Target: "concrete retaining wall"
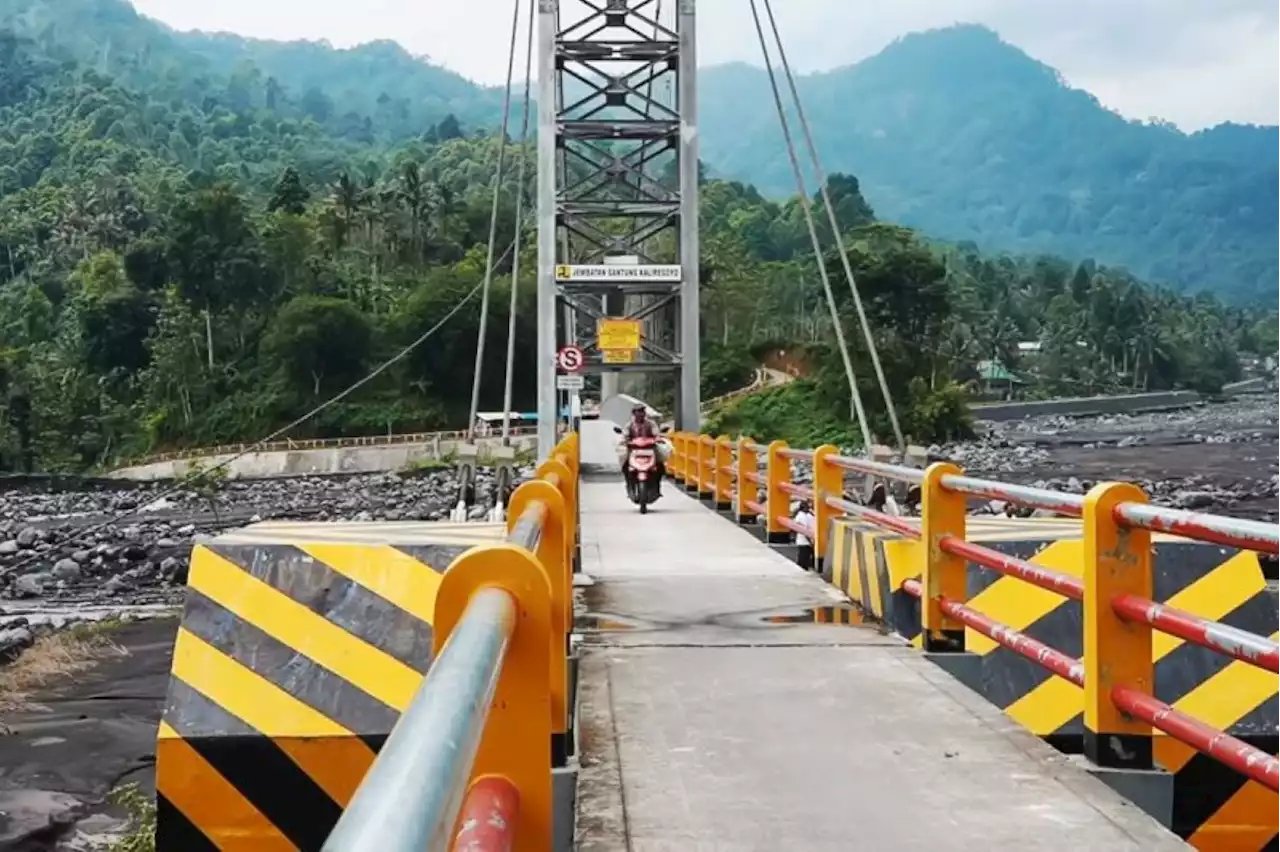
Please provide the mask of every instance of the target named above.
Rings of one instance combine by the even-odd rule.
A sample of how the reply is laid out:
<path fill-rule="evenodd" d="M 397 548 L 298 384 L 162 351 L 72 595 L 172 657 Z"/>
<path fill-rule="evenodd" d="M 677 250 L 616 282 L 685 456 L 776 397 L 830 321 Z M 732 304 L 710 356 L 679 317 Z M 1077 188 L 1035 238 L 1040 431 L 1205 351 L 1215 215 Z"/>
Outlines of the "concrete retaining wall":
<path fill-rule="evenodd" d="M 1267 378 L 1254 378 L 1224 385 L 1222 390 L 1224 395 L 1249 394 L 1261 394 L 1272 390 L 1272 381 Z"/>
<path fill-rule="evenodd" d="M 430 442 L 380 446 L 353 447 L 249 453 L 231 462 L 227 469 L 227 477 L 249 479 L 308 475 L 343 474 L 400 470 L 423 460 L 446 457 L 457 453 L 462 441 L 437 439 Z M 233 455 L 216 455 L 202 458 L 164 461 L 119 469 L 108 474 L 108 478 L 139 481 L 148 481 L 180 478 L 191 472 L 193 466 L 209 467 L 227 462 Z M 536 437 L 513 437 L 512 444 L 518 452 L 536 447 Z M 500 446 L 499 438 L 482 438 L 477 441 L 482 459 L 487 448 Z"/>
<path fill-rule="evenodd" d="M 1030 401 L 996 403 L 972 406 L 974 419 L 1001 422 L 1045 415 L 1085 415 L 1139 412 L 1187 407 L 1195 404 L 1201 400 L 1200 394 L 1192 391 L 1171 391 L 1153 393 Z"/>

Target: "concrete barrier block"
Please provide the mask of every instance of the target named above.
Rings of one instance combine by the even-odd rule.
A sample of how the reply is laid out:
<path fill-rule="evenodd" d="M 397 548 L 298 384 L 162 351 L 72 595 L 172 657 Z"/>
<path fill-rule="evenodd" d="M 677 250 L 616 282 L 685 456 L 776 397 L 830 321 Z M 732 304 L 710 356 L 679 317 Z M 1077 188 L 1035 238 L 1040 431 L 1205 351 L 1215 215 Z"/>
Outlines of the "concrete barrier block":
<path fill-rule="evenodd" d="M 1099 767 L 1091 763 L 1081 755 L 1072 755 L 1070 761 L 1117 792 L 1167 828 L 1174 826 L 1175 776 L 1161 769 L 1150 771 L 1128 770 Z"/>
<path fill-rule="evenodd" d="M 469 547 L 503 538 L 502 524 L 408 524 L 263 523 L 220 537 L 193 552 L 185 607 L 174 650 L 170 682 L 157 742 L 157 842 L 159 849 L 274 848 L 319 849 L 430 666 L 435 595 L 444 569 Z"/>
<path fill-rule="evenodd" d="M 574 848 L 574 839 L 576 826 L 577 784 L 579 769 L 576 763 L 552 770 L 553 792 L 553 849 L 557 852 L 571 852 Z"/>

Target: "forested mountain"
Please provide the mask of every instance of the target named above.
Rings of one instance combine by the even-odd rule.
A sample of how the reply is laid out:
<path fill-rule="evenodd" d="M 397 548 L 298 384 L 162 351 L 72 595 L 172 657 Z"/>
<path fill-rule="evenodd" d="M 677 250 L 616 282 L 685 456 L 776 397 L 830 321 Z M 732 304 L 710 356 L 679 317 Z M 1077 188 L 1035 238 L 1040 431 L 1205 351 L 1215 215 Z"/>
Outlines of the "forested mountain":
<path fill-rule="evenodd" d="M 1208 290 L 1224 297 L 1274 304 L 1277 278 L 1278 128 L 1226 125 L 1188 135 L 1167 124 L 1129 121 L 1103 108 L 1089 93 L 1067 87 L 1055 70 L 1033 60 L 983 27 L 962 26 L 906 36 L 858 65 L 799 78 L 799 89 L 828 169 L 859 174 L 868 199 L 883 215 L 950 240 L 971 240 L 986 249 L 1053 252 L 1076 258 L 1090 257 L 1125 266 L 1141 277 L 1192 290 Z M 720 175 L 751 179 L 765 192 L 788 195 L 795 190 L 774 111 L 758 106 L 772 102 L 765 71 L 739 64 L 705 69 L 700 79 L 704 155 Z"/>
<path fill-rule="evenodd" d="M 1280 133 L 1277 128 L 1227 125 L 1188 135 L 1165 123 L 1127 121 L 982 26 L 959 26 L 905 37 L 862 63 L 798 80 L 828 170 L 859 174 L 867 198 L 883 215 L 951 241 L 971 241 L 985 250 L 1042 251 L 1124 266 L 1144 278 L 1189 291 L 1207 290 L 1229 300 L 1271 303 L 1280 273 L 1276 246 Z M 164 103 L 216 101 L 234 113 L 263 108 L 287 124 L 311 123 L 336 141 L 374 147 L 496 125 L 501 95 L 412 56 L 390 41 L 340 51 L 322 43 L 277 43 L 223 34 L 179 33 L 136 14 L 125 0 L 0 0 L 0 25 L 34 40 L 52 57 L 72 59 Z M 714 175 L 751 181 L 772 198 L 795 192 L 772 109 L 766 74 L 754 66 L 731 64 L 702 70 L 703 157 Z"/>
<path fill-rule="evenodd" d="M 298 437 L 457 428 L 466 418 L 479 312 L 476 298 L 451 313 L 481 282 L 498 140 L 445 115 L 426 131 L 404 140 L 369 115 L 369 138 L 305 114 L 283 83 L 274 99 L 236 96 L 236 82 L 209 69 L 196 85 L 189 69 L 130 60 L 125 44 L 145 59 L 147 46 L 111 37 L 83 64 L 54 35 L 28 41 L 0 27 L 0 469 L 82 469 L 150 450 L 260 438 L 327 399 L 451 315 L 435 336 L 367 385 L 294 432 Z M 1239 353 L 1275 353 L 1276 317 L 1171 295 L 1100 263 L 982 253 L 973 245 L 948 246 L 889 221 L 863 197 L 857 178 L 834 173 L 829 184 L 891 383 L 909 433 L 926 442 L 965 427 L 963 383 L 984 359 L 997 358 L 1030 377 L 1038 393 L 1189 386 L 1210 390 L 1239 375 Z M 729 391 L 751 376 L 751 348 L 781 345 L 806 352 L 815 374 L 726 415 L 761 438 L 854 440 L 843 374 L 829 347 L 833 336 L 798 202 L 769 200 L 747 183 L 710 179 L 703 184 L 704 394 Z M 517 316 L 516 405 L 532 405 L 534 240 L 526 233 Z M 482 385 L 482 407 L 497 407 L 501 399 L 510 259 L 497 268 Z M 514 240 L 514 169 L 504 185 L 498 251 Z M 1040 365 L 1019 363 L 1018 340 L 1042 340 L 1047 356 Z M 842 323 L 856 342 L 847 289 L 838 286 Z M 881 433 L 887 427 L 873 387 L 862 392 Z M 864 345 L 854 351 L 859 376 L 871 376 Z M 110 11 L 120 5 L 102 0 L 67 0 Z"/>
<path fill-rule="evenodd" d="M 480 87 L 451 71 L 414 57 L 398 45 L 387 40 L 340 51 L 324 43 L 263 41 L 225 34 L 181 33 L 137 13 L 126 0 L 0 0 L 0 26 L 33 41 L 51 57 L 74 60 L 83 67 L 111 76 L 126 87 L 144 90 L 158 99 L 175 98 L 199 104 L 207 96 L 235 111 L 261 107 L 291 121 L 310 119 L 334 135 L 362 143 L 416 138 L 449 116 L 472 128 L 498 124 L 501 107 L 501 91 Z"/>

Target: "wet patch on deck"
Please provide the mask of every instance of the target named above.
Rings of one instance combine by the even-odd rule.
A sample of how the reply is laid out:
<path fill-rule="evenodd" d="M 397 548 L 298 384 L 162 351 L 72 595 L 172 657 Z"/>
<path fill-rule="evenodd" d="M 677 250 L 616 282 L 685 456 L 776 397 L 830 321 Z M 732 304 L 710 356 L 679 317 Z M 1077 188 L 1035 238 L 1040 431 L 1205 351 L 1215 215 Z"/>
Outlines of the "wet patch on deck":
<path fill-rule="evenodd" d="M 808 587 L 786 591 L 774 604 L 763 607 L 741 606 L 747 600 L 735 601 L 739 606 L 706 607 L 711 598 L 696 593 L 685 598 L 678 607 L 663 608 L 661 600 L 634 594 L 639 587 L 655 585 L 648 581 L 625 583 L 631 593 L 618 594 L 619 588 L 601 584 L 577 590 L 575 630 L 587 645 L 621 646 L 686 644 L 692 646 L 746 644 L 783 645 L 882 644 L 890 639 L 883 625 L 868 617 L 857 605 L 846 600 L 836 600 L 828 590 Z"/>
<path fill-rule="evenodd" d="M 573 631 L 581 633 L 600 633 L 652 629 L 660 629 L 644 621 L 624 616 L 601 612 L 585 612 L 575 615 Z"/>
<path fill-rule="evenodd" d="M 759 617 L 758 621 L 763 626 L 794 624 L 832 624 L 848 626 L 858 626 L 871 623 L 860 609 L 850 604 L 829 606 L 809 607 L 797 610 L 765 614 Z"/>

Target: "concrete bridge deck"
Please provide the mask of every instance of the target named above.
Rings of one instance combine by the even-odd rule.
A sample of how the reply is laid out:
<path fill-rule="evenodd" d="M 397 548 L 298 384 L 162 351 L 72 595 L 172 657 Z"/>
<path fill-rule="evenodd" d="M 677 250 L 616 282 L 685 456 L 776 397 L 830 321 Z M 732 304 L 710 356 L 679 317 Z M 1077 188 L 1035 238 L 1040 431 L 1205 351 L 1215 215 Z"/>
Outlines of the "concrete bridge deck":
<path fill-rule="evenodd" d="M 787 614 L 843 601 L 831 588 L 666 483 L 664 496 L 645 518 L 627 501 L 620 481 L 598 479 L 582 483 L 582 568 L 595 582 L 585 593 L 596 624 L 609 628 L 587 635 L 580 675 L 579 735 L 582 741 L 576 848 L 593 852 L 620 850 L 889 849 L 1156 850 L 1189 848 L 1151 818 L 1036 738 L 898 639 L 861 624 L 787 623 Z"/>

